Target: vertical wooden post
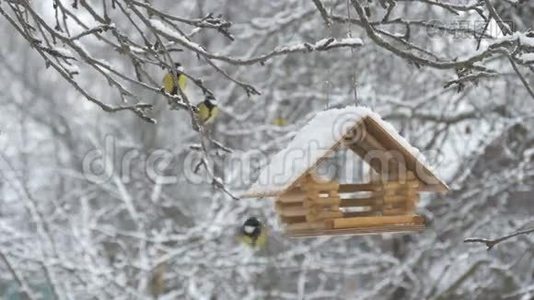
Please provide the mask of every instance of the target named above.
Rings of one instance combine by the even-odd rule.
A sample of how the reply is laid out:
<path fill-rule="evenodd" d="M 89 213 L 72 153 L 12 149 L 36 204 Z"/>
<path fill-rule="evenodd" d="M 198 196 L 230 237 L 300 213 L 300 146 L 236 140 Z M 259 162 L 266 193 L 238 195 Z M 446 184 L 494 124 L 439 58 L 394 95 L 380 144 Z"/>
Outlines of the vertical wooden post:
<path fill-rule="evenodd" d="M 307 208 L 306 219 L 307 222 L 313 222 L 318 220 L 318 215 L 317 206 L 315 202 L 316 197 L 318 196 L 316 191 L 312 190 L 307 190 L 306 193 L 306 203 L 305 207 Z"/>
<path fill-rule="evenodd" d="M 375 197 L 375 201 L 373 205 L 372 206 L 373 211 L 374 211 L 379 215 L 383 215 L 385 191 L 384 186 L 382 182 L 376 182 L 373 191 L 373 197 Z"/>
<path fill-rule="evenodd" d="M 414 174 L 412 172 L 408 172 L 408 181 L 406 185 L 406 213 L 414 213 L 416 208 L 417 203 L 419 199 L 419 182 L 416 178 Z"/>

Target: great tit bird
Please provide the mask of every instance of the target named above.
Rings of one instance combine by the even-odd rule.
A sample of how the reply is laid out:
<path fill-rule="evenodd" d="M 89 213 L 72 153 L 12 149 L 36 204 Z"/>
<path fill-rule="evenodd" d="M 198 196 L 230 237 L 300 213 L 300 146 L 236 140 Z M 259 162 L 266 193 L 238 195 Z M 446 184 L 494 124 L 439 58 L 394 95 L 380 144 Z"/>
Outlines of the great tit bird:
<path fill-rule="evenodd" d="M 202 124 L 207 124 L 213 122 L 216 117 L 217 117 L 219 110 L 217 106 L 217 101 L 211 93 L 207 93 L 205 97 L 205 100 L 197 105 L 198 111 L 197 115 L 199 120 Z"/>
<path fill-rule="evenodd" d="M 266 229 L 263 225 L 258 219 L 254 217 L 250 217 L 245 221 L 241 227 L 240 232 L 240 240 L 245 244 L 253 248 L 262 248 L 266 244 L 267 240 L 267 234 Z"/>
<path fill-rule="evenodd" d="M 275 118 L 272 123 L 274 125 L 279 127 L 283 127 L 287 125 L 288 123 L 286 119 L 280 116 L 276 118 Z"/>
<path fill-rule="evenodd" d="M 164 91 L 172 95 L 176 95 L 178 92 L 178 87 L 179 86 L 182 91 L 186 88 L 187 78 L 183 73 L 184 70 L 182 65 L 179 63 L 175 63 L 174 65 L 175 71 L 178 77 L 176 79 L 172 72 L 169 72 L 164 76 L 163 81 L 163 85 Z M 175 82 L 178 82 L 178 86 L 175 84 Z"/>

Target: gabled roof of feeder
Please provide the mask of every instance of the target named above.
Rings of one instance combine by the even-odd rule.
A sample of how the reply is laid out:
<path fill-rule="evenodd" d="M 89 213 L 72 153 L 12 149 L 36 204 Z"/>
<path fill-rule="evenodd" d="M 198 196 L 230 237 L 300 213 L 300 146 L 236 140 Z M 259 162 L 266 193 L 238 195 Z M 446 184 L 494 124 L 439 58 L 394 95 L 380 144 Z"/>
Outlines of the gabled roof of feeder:
<path fill-rule="evenodd" d="M 366 134 L 371 134 L 378 143 L 388 151 L 396 151 L 402 155 L 406 165 L 406 169 L 414 172 L 423 185 L 424 189 L 430 191 L 444 192 L 448 190 L 448 186 L 437 176 L 427 164 L 422 154 L 402 137 L 389 122 L 384 121 L 380 116 L 366 107 L 349 106 L 341 109 L 331 109 L 317 113 L 294 137 L 287 146 L 271 158 L 270 163 L 261 171 L 257 180 L 243 196 L 248 197 L 264 197 L 275 196 L 283 193 L 295 185 L 299 179 L 320 163 L 322 159 L 328 158 L 346 138 L 354 134 L 354 129 L 364 126 Z M 365 150 L 358 151 L 350 147 L 359 157 L 365 156 Z M 360 137 L 356 136 L 352 140 L 356 140 Z"/>

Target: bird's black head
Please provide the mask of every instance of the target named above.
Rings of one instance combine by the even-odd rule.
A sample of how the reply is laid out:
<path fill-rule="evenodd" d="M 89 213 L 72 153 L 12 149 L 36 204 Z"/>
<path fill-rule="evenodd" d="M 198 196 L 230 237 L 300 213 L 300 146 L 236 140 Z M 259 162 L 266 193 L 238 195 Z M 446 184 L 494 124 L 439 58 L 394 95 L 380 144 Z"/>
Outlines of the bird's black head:
<path fill-rule="evenodd" d="M 261 224 L 259 220 L 255 217 L 249 217 L 244 223 L 242 227 L 242 231 L 244 235 L 255 237 L 259 236 L 261 232 Z"/>
<path fill-rule="evenodd" d="M 177 72 L 183 72 L 183 67 L 181 63 L 177 62 L 175 64 L 174 62 L 174 67 Z"/>
<path fill-rule="evenodd" d="M 244 226 L 250 226 L 257 227 L 261 225 L 260 221 L 255 217 L 250 217 L 244 222 Z"/>
<path fill-rule="evenodd" d="M 214 94 L 208 93 L 207 93 L 204 101 L 207 107 L 211 109 L 212 108 L 218 105 L 217 101 L 213 95 Z"/>

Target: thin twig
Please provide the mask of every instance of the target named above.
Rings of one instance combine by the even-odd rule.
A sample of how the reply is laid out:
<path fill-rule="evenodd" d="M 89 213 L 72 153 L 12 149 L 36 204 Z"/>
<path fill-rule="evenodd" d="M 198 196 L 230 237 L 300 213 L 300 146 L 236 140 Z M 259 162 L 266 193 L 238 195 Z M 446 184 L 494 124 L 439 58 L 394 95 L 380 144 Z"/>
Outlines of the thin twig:
<path fill-rule="evenodd" d="M 530 229 L 518 231 L 514 233 L 495 239 L 473 238 L 468 238 L 464 240 L 464 243 L 484 243 L 486 246 L 488 251 L 490 250 L 496 245 L 504 241 L 517 236 L 524 235 L 532 233 L 534 233 L 534 228 L 530 228 Z"/>
<path fill-rule="evenodd" d="M 328 14 L 323 4 L 320 0 L 313 0 L 313 2 L 318 10 L 326 25 L 328 27 L 331 25 Z"/>

